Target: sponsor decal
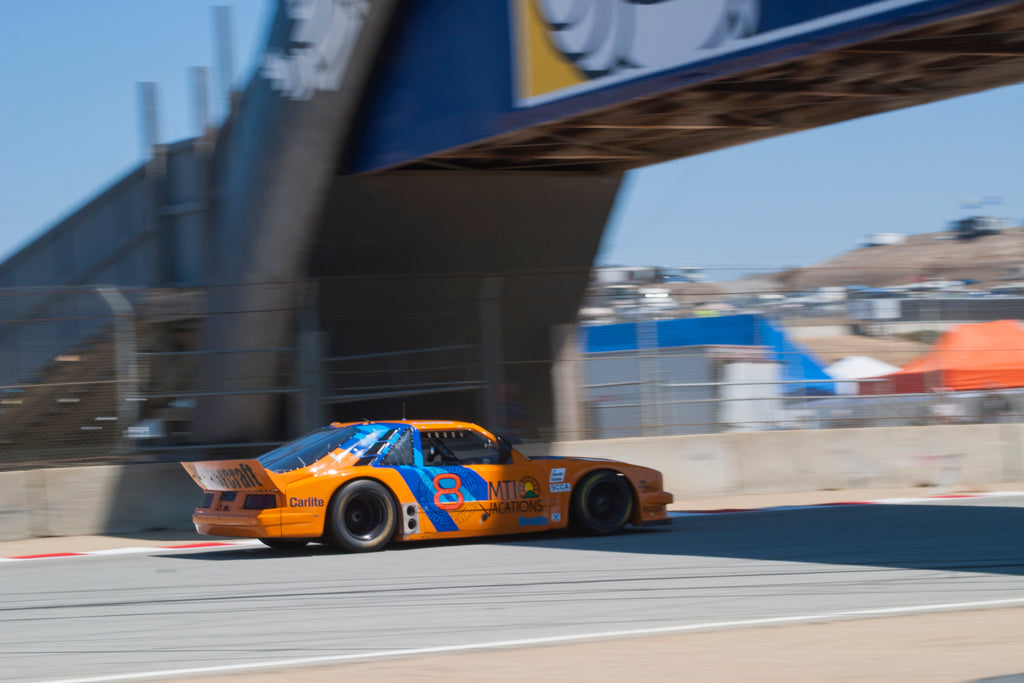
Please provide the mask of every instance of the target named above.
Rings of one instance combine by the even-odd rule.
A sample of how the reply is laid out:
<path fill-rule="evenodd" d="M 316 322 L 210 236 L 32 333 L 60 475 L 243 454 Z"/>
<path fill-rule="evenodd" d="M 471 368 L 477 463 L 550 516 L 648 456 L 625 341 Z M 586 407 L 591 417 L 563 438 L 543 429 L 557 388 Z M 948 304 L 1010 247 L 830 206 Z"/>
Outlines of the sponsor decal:
<path fill-rule="evenodd" d="M 564 467 L 560 468 L 551 468 L 549 482 L 554 483 L 563 482 L 565 474 L 565 468 Z"/>
<path fill-rule="evenodd" d="M 518 524 L 520 527 L 529 526 L 542 526 L 548 524 L 546 519 L 542 514 L 534 517 L 529 517 L 519 516 L 518 520 Z"/>
<path fill-rule="evenodd" d="M 194 467 L 188 467 L 189 473 L 200 480 L 205 488 L 212 489 L 226 489 L 259 488 L 263 486 L 253 469 L 248 464 L 244 463 L 235 468 L 207 469 L 199 474 Z"/>
<path fill-rule="evenodd" d="M 561 514 L 557 512 L 551 514 L 551 518 L 553 522 L 560 522 L 561 520 Z"/>
<path fill-rule="evenodd" d="M 571 490 L 571 484 L 567 482 L 562 483 L 558 483 L 550 484 L 549 488 L 552 493 L 556 493 L 567 492 Z"/>
<path fill-rule="evenodd" d="M 534 478 L 530 476 L 525 476 L 518 481 L 512 480 L 503 480 L 495 482 L 489 482 L 488 487 L 489 498 L 493 499 L 502 500 L 531 499 L 538 498 L 541 492 L 541 488 L 539 482 Z"/>
<path fill-rule="evenodd" d="M 502 500 L 483 504 L 482 509 L 488 516 L 494 514 L 510 514 L 537 513 L 543 511 L 543 502 L 539 499 L 532 499 L 530 500 Z"/>
<path fill-rule="evenodd" d="M 518 483 L 514 480 L 502 480 L 495 482 L 489 482 L 488 487 L 489 498 L 501 500 L 509 500 L 518 498 Z"/>
<path fill-rule="evenodd" d="M 289 506 L 302 508 L 305 507 L 323 507 L 325 503 L 324 499 L 316 497 L 309 497 L 301 499 L 292 496 L 289 500 Z"/>

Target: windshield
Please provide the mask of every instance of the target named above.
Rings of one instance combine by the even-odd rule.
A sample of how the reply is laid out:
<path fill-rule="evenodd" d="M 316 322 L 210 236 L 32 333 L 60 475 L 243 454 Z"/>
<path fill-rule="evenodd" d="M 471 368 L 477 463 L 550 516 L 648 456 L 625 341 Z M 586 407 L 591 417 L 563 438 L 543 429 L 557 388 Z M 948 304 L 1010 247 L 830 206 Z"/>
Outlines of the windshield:
<path fill-rule="evenodd" d="M 403 425 L 361 424 L 342 427 L 324 427 L 277 448 L 258 458 L 259 463 L 267 470 L 282 473 L 309 466 L 339 448 L 357 456 L 380 454 L 384 446 L 399 433 L 409 429 Z M 386 443 L 377 446 L 382 441 Z"/>

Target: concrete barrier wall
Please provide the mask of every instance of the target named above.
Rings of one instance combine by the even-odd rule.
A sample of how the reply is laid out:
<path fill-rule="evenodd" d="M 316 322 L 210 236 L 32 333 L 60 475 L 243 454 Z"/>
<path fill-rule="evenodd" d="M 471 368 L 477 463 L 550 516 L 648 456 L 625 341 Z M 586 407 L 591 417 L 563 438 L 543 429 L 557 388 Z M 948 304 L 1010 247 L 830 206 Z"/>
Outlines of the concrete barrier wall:
<path fill-rule="evenodd" d="M 191 514 L 203 494 L 177 463 L 153 465 L 99 466 L 43 469 L 0 473 L 0 541 L 31 537 L 102 534 L 124 534 L 157 529 L 192 529 Z"/>
<path fill-rule="evenodd" d="M 673 492 L 677 499 L 723 495 L 793 492 L 848 488 L 933 486 L 937 487 L 976 486 L 999 482 L 1024 480 L 1024 424 L 984 424 L 972 425 L 760 432 L 579 441 L 552 444 L 551 455 L 575 457 L 605 457 L 653 467 L 663 472 L 666 489 Z"/>
<path fill-rule="evenodd" d="M 761 432 L 565 442 L 550 444 L 550 455 L 611 458 L 653 467 L 663 472 L 666 489 L 674 493 L 677 500 L 720 495 L 809 491 L 846 488 L 932 486 L 936 487 L 977 486 L 1000 482 L 1024 480 L 1024 424 L 986 424 L 979 425 Z M 133 533 L 159 529 L 191 529 L 191 514 L 202 494 L 178 464 L 58 468 L 0 473 L 0 541 L 43 536 Z"/>

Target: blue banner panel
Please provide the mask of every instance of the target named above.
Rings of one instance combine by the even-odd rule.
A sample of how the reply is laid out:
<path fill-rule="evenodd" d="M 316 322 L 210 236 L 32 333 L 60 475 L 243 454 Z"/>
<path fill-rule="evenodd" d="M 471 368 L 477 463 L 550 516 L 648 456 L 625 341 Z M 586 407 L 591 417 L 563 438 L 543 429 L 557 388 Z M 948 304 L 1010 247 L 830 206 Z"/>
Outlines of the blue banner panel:
<path fill-rule="evenodd" d="M 690 0 L 408 0 L 402 4 L 382 52 L 365 100 L 354 150 L 340 170 L 348 173 L 380 170 L 511 131 L 630 100 L 741 73 L 775 63 L 924 26 L 937 21 L 1011 3 L 1005 0 Z"/>
<path fill-rule="evenodd" d="M 804 394 L 835 393 L 834 385 L 820 362 L 806 349 L 789 338 L 783 329 L 762 316 L 754 314 L 743 314 L 706 318 L 689 318 L 581 327 L 579 333 L 580 351 L 585 354 L 714 345 L 767 347 L 770 358 L 781 367 L 781 380 L 792 383 L 782 392 Z"/>

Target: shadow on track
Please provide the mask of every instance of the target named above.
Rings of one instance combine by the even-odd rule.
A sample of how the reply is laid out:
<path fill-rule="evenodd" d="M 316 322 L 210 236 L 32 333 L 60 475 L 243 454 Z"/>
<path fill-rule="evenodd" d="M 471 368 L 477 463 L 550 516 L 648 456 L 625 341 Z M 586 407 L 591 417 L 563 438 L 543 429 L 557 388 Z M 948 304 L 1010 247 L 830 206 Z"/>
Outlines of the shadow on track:
<path fill-rule="evenodd" d="M 273 558 L 300 558 L 331 555 L 343 557 L 353 554 L 336 549 L 325 543 L 312 542 L 303 548 L 283 550 L 257 545 L 249 547 L 226 550 L 220 549 L 209 551 L 193 551 L 178 553 L 161 553 L 155 557 L 178 559 L 212 561 L 263 560 Z M 500 536 L 407 542 L 391 542 L 383 552 L 390 554 L 415 551 L 429 548 L 484 545 L 499 543 L 509 543 L 572 538 L 567 532 L 555 531 Z"/>
<path fill-rule="evenodd" d="M 489 544 L 525 545 L 587 551 L 728 558 L 1020 575 L 1024 575 L 1024 507 L 949 505 L 857 505 L 731 514 L 712 514 L 675 518 L 672 526 L 630 529 L 616 535 L 603 537 L 582 536 L 563 532 L 391 544 L 384 552 L 398 554 L 434 547 Z M 261 547 L 161 555 L 167 558 L 216 561 L 284 559 L 336 554 L 341 560 L 347 555 L 326 545 L 312 544 L 300 550 L 284 551 Z"/>
<path fill-rule="evenodd" d="M 598 538 L 570 537 L 542 541 L 563 548 L 649 554 L 740 558 L 747 559 L 1024 575 L 1024 507 L 949 505 L 857 505 L 731 514 L 712 514 L 674 518 L 673 526 L 657 530 L 636 529 L 616 536 Z"/>

